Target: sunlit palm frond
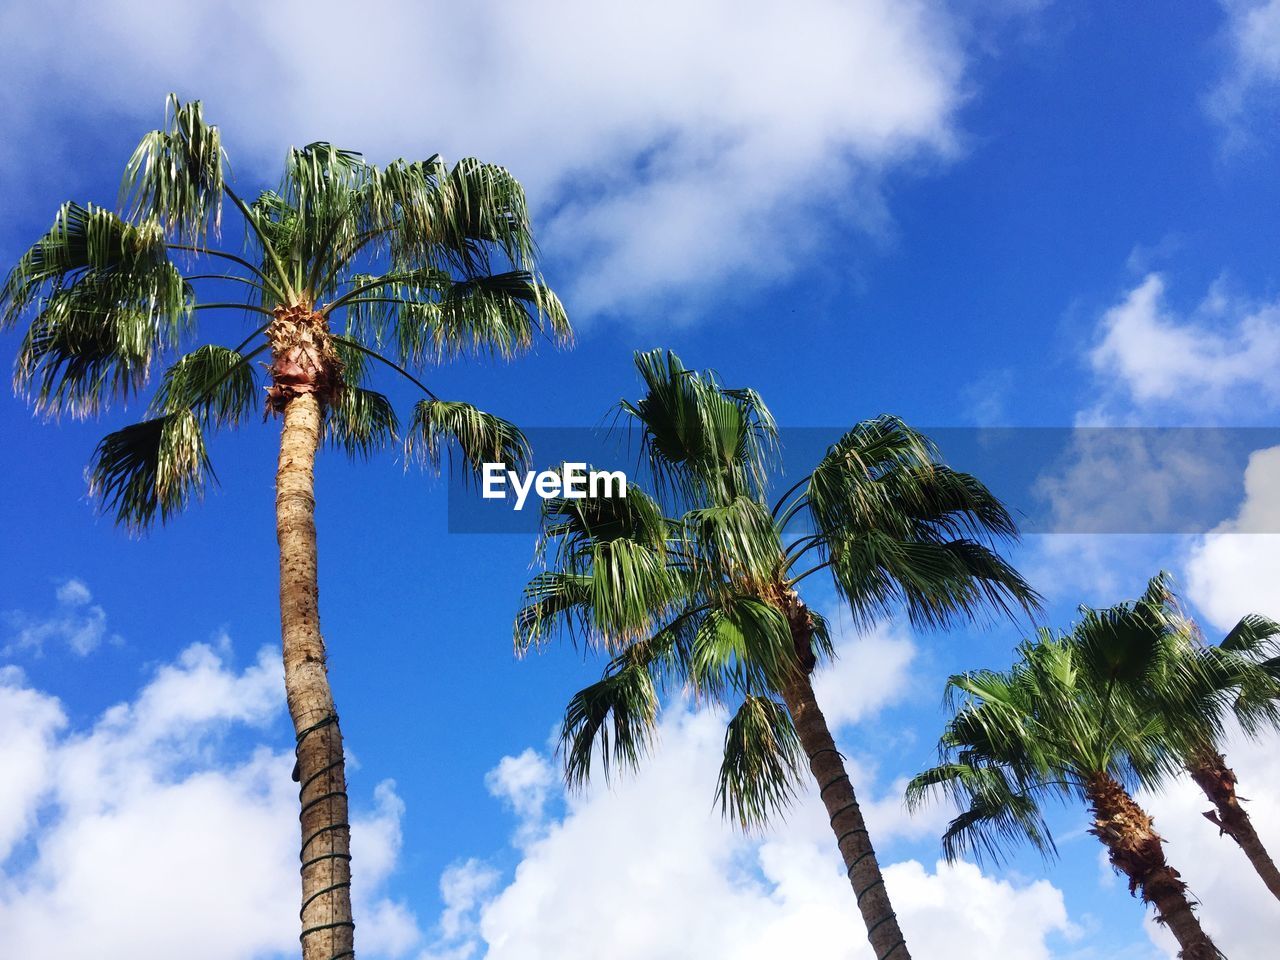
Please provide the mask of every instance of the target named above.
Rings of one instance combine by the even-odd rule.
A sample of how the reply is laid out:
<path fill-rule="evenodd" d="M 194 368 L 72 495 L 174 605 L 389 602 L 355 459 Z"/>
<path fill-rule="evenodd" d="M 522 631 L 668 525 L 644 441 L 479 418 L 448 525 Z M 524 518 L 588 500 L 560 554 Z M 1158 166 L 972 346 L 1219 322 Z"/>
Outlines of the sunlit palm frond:
<path fill-rule="evenodd" d="M 200 101 L 183 102 L 171 94 L 166 105 L 165 126 L 145 135 L 127 164 L 121 186 L 121 205 L 127 219 L 137 223 L 159 223 L 167 234 L 195 242 L 219 226 L 224 185 L 224 153 L 218 128 L 205 122 Z"/>
<path fill-rule="evenodd" d="M 582 788 L 589 778 L 594 758 L 598 752 L 606 780 L 614 769 L 635 769 L 653 741 L 656 730 L 658 700 L 651 676 L 645 665 L 625 657 L 614 661 L 602 679 L 575 694 L 566 710 L 561 733 L 561 749 L 564 755 L 566 781 L 573 787 Z"/>
<path fill-rule="evenodd" d="M 830 550 L 829 563 L 838 590 L 859 623 L 868 624 L 892 613 L 901 604 L 914 625 L 936 628 L 983 616 L 993 609 L 1012 617 L 1019 610 L 1034 610 L 1040 598 L 1013 566 L 982 543 L 967 540 L 905 541 L 873 529 L 856 538 L 846 538 L 833 544 L 822 543 L 823 551 Z"/>
<path fill-rule="evenodd" d="M 755 391 L 723 389 L 712 374 L 688 370 L 674 353 L 655 350 L 636 354 L 635 362 L 647 389 L 643 397 L 634 404 L 623 400 L 619 408 L 642 426 L 641 443 L 652 474 L 662 490 L 689 503 L 697 503 L 700 496 L 732 497 L 743 494 L 758 497 L 776 453 L 776 424 Z"/>
<path fill-rule="evenodd" d="M 217 345 L 204 345 L 179 358 L 166 371 L 151 401 L 151 412 L 161 415 L 193 410 L 204 425 L 235 426 L 243 422 L 257 407 L 259 393 L 252 361 L 264 348 L 245 354 Z"/>
<path fill-rule="evenodd" d="M 792 801 L 807 769 L 797 736 L 789 714 L 783 705 L 768 697 L 747 696 L 727 726 L 716 794 L 723 813 L 733 818 L 745 829 L 760 828 L 774 815 L 786 809 Z"/>
<path fill-rule="evenodd" d="M 348 384 L 342 387 L 334 401 L 326 405 L 325 436 L 331 443 L 343 450 L 353 459 L 367 460 L 375 453 L 390 448 L 396 443 L 400 422 L 387 395 L 361 387 Z"/>
<path fill-rule="evenodd" d="M 158 518 L 162 523 L 186 506 L 192 497 L 200 494 L 213 475 L 198 417 L 191 410 L 181 410 L 134 424 L 107 435 L 96 448 L 90 474 L 90 491 L 116 518 L 117 522 L 135 531 L 143 530 Z"/>
<path fill-rule="evenodd" d="M 463 478 L 479 475 L 485 463 L 500 463 L 511 469 L 525 469 L 530 460 L 530 450 L 527 440 L 515 424 L 463 402 L 425 399 L 416 404 L 405 434 L 405 455 L 439 472 L 448 449 L 454 448 L 462 457 Z"/>
<path fill-rule="evenodd" d="M 938 765 L 912 779 L 907 788 L 907 802 L 910 809 L 918 809 L 932 791 L 941 789 L 961 805 L 962 810 L 949 824 L 942 838 L 944 856 L 950 862 L 969 856 L 981 863 L 988 860 L 998 864 L 1004 861 L 1011 846 L 1026 841 L 1047 860 L 1056 857 L 1057 850 L 1037 799 L 1031 793 L 1019 790 L 1012 785 L 999 767 L 986 765 L 976 766 L 964 763 Z"/>
<path fill-rule="evenodd" d="M 689 678 L 696 690 L 716 699 L 724 700 L 736 695 L 751 695 L 780 689 L 790 678 L 794 662 L 794 646 L 789 626 L 785 618 L 776 607 L 750 595 L 730 593 L 724 596 L 702 616 L 694 637 L 689 666 Z"/>

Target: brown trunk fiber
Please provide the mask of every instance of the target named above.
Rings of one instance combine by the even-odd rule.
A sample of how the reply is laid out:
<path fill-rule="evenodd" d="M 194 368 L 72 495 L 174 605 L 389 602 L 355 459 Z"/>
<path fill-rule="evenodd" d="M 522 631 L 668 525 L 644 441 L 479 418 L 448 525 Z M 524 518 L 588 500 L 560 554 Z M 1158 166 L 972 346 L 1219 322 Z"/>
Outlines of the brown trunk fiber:
<path fill-rule="evenodd" d="M 350 837 L 342 740 L 327 674 L 325 650 L 319 624 L 316 537 L 314 517 L 314 462 L 320 439 L 321 407 L 315 391 L 292 391 L 282 400 L 283 422 L 276 494 L 277 530 L 280 553 L 280 598 L 284 670 L 288 705 L 297 738 L 296 779 L 300 781 L 302 882 L 301 939 L 303 960 L 349 960 L 355 956 L 350 892 Z"/>
<path fill-rule="evenodd" d="M 1246 811 L 1241 805 L 1235 789 L 1237 778 L 1223 756 L 1210 748 L 1205 748 L 1192 757 L 1187 767 L 1192 778 L 1214 805 L 1215 810 L 1203 813 L 1205 817 L 1219 827 L 1221 833 L 1227 834 L 1239 845 L 1273 896 L 1280 900 L 1280 871 L 1263 845 Z"/>
<path fill-rule="evenodd" d="M 1106 774 L 1098 774 L 1086 784 L 1086 793 L 1095 817 L 1094 826 L 1090 831 L 1104 843 L 1113 866 L 1128 877 L 1131 894 L 1137 892 L 1143 901 L 1156 907 L 1157 921 L 1170 929 L 1180 946 L 1179 956 L 1185 960 L 1217 960 L 1222 956 L 1199 923 L 1180 875 L 1166 862 L 1162 839 L 1154 829 L 1152 818 L 1134 801 L 1121 784 Z"/>
<path fill-rule="evenodd" d="M 812 649 L 812 622 L 807 611 L 791 592 L 785 601 L 799 662 L 796 672 L 781 692 L 817 784 L 861 914 L 867 929 L 867 936 L 877 960 L 910 960 L 910 954 L 889 899 L 882 874 L 851 782 L 824 717 L 816 701 L 810 677 L 814 664 Z"/>

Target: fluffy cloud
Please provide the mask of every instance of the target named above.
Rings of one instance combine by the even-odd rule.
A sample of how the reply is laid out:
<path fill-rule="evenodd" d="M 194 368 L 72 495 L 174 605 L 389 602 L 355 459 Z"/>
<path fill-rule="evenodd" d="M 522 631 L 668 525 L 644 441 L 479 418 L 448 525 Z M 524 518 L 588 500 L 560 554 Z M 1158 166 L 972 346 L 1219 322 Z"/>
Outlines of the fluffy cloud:
<path fill-rule="evenodd" d="M 1100 340 L 1088 356 L 1103 395 L 1143 410 L 1157 405 L 1183 413 L 1210 415 L 1224 411 L 1235 398 L 1247 398 L 1255 408 L 1260 401 L 1274 405 L 1280 398 L 1280 387 L 1270 372 L 1280 365 L 1280 303 L 1247 303 L 1215 287 L 1188 316 L 1179 316 L 1164 303 L 1165 281 L 1159 274 L 1150 274 L 1102 317 L 1099 327 Z M 1082 419 L 1106 422 L 1113 419 L 1106 403 L 1084 415 Z"/>
<path fill-rule="evenodd" d="M 290 777 L 293 755 L 263 746 L 237 748 L 235 733 L 259 733 L 282 715 L 283 692 L 278 656 L 265 648 L 251 665 L 237 672 L 222 651 L 197 643 L 159 670 L 134 699 L 106 710 L 88 729 L 69 729 L 59 700 L 30 686 L 16 667 L 0 670 L 0 723 L 7 732 L 0 749 L 6 774 L 0 787 L 0 925 L 12 955 L 59 959 L 86 956 L 156 960 L 180 955 L 195 960 L 240 960 L 297 953 L 297 800 Z M 389 782 L 376 789 L 373 807 L 353 821 L 358 920 L 369 956 L 399 957 L 420 940 L 417 924 L 406 908 L 378 892 L 396 863 L 403 807 Z"/>
<path fill-rule="evenodd" d="M 541 212 L 544 246 L 573 267 L 572 304 L 580 312 L 649 305 L 655 294 L 704 290 L 729 277 L 748 284 L 785 273 L 831 230 L 879 231 L 886 217 L 880 184 L 887 171 L 920 158 L 945 158 L 953 149 L 953 117 L 964 78 L 963 28 L 945 8 L 918 0 L 799 0 L 791 4 L 721 0 L 691 5 L 670 0 L 624 6 L 575 0 L 530 4 L 373 1 L 353 16 L 347 4 L 293 0 L 265 5 L 200 2 L 170 6 L 162 17 L 144 0 L 80 1 L 51 21 L 33 8 L 10 4 L 0 16 L 0 33 L 23 39 L 0 68 L 0 143 L 25 144 L 0 162 L 11 169 L 28 155 L 53 156 L 71 141 L 30 146 L 34 118 L 55 109 L 69 116 L 38 128 L 72 138 L 96 117 L 109 116 L 152 127 L 167 89 L 206 99 L 210 116 L 224 125 L 243 170 L 270 174 L 284 146 L 324 138 L 383 159 L 402 153 L 482 156 L 509 165 L 530 188 Z"/>
<path fill-rule="evenodd" d="M 567 796 L 562 817 L 543 817 L 550 766 L 535 751 L 504 759 L 489 778 L 524 821 L 516 836 L 521 859 L 510 882 L 499 889 L 494 871 L 474 860 L 456 866 L 441 881 L 446 906 L 433 956 L 572 960 L 603 955 L 619 958 L 732 957 L 739 960 L 792 956 L 849 960 L 871 956 L 818 799 L 807 790 L 786 820 L 762 836 L 746 837 L 723 821 L 710 800 L 724 732 L 724 716 L 674 704 L 661 721 L 659 746 L 639 774 L 584 794 Z M 887 866 L 886 881 L 905 929 L 919 954 L 970 957 L 998 955 L 1036 960 L 1051 957 L 1050 938 L 1073 933 L 1060 892 L 1046 881 L 1016 884 L 991 878 L 970 864 L 944 865 L 904 861 Z M 915 647 L 907 636 L 882 630 L 862 640 L 840 643 L 841 660 L 816 685 L 829 720 L 843 728 L 904 697 Z M 900 783 L 886 789 L 875 783 L 871 765 L 857 762 L 857 740 L 842 736 L 871 830 L 884 851 L 896 838 L 938 831 L 938 819 L 912 823 L 902 811 Z"/>
<path fill-rule="evenodd" d="M 120 637 L 108 632 L 106 612 L 100 605 L 93 603 L 91 591 L 82 581 L 72 578 L 61 583 L 56 590 L 56 609 L 42 617 L 21 611 L 14 611 L 5 615 L 13 636 L 0 654 L 8 656 L 21 651 L 42 654 L 46 644 L 52 642 L 65 645 L 77 655 L 85 656 L 97 649 L 105 641 L 120 642 Z"/>
<path fill-rule="evenodd" d="M 1198 538 L 1190 550 L 1186 562 L 1188 595 L 1211 624 L 1222 630 L 1228 629 L 1246 613 L 1257 612 L 1280 618 L 1280 534 L 1257 531 L 1280 531 L 1280 446 L 1255 452 L 1250 458 L 1245 474 L 1245 497 L 1237 515 L 1203 538 Z"/>

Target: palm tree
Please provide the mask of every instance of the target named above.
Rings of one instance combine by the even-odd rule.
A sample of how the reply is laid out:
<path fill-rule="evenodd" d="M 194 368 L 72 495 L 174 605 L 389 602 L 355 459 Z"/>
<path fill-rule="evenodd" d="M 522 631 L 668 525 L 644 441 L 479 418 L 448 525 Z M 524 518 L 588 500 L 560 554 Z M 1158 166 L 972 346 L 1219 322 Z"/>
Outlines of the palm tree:
<path fill-rule="evenodd" d="M 1092 833 L 1105 845 L 1112 865 L 1128 877 L 1130 890 L 1155 908 L 1158 921 L 1172 930 L 1185 960 L 1207 960 L 1221 956 L 1199 923 L 1183 880 L 1165 858 L 1163 842 L 1149 814 L 1132 798 L 1136 786 L 1153 786 L 1177 767 L 1168 715 L 1137 710 L 1137 700 L 1118 691 L 1119 686 L 1149 683 L 1158 668 L 1167 687 L 1193 682 L 1177 669 L 1177 632 L 1150 628 L 1151 608 L 1145 600 L 1100 611 L 1083 608 L 1083 618 L 1069 636 L 1044 630 L 1018 647 L 1018 660 L 1009 671 L 982 671 L 954 676 L 948 681 L 948 702 L 956 711 L 939 742 L 940 764 L 914 777 L 907 789 L 907 806 L 917 808 L 934 792 L 945 792 L 963 808 L 943 835 L 943 851 L 949 861 L 968 853 L 1000 859 L 1005 847 L 1019 840 L 1029 841 L 1046 859 L 1057 853 L 1042 811 L 1045 801 L 1055 798 L 1085 802 L 1093 816 Z M 1141 658 L 1130 653 L 1139 644 L 1148 648 Z"/>
<path fill-rule="evenodd" d="M 825 570 L 861 625 L 903 607 L 917 625 L 940 626 L 992 607 L 1003 610 L 1035 604 L 1035 594 L 987 543 L 1016 534 L 1013 523 L 1000 502 L 976 479 L 943 466 L 929 441 L 892 416 L 862 422 L 839 439 L 813 470 L 770 506 L 764 495 L 778 431 L 755 391 L 723 388 L 713 374 L 688 371 L 674 354 L 655 351 L 636 355 L 647 393 L 619 410 L 637 426 L 655 495 L 632 484 L 625 498 L 558 499 L 547 503 L 541 555 L 549 568 L 530 580 L 516 625 L 517 649 L 526 650 L 560 631 L 612 655 L 602 679 L 571 698 L 562 729 L 567 778 L 573 786 L 586 783 L 597 748 L 605 765 L 636 766 L 655 730 L 660 690 L 681 686 L 731 709 L 716 797 L 743 828 L 756 827 L 791 801 L 806 766 L 817 785 L 876 957 L 905 960 L 909 955 L 850 778 L 814 694 L 811 675 L 819 661 L 832 656 L 826 623 L 797 592 L 802 579 Z M 797 537 L 791 527 L 807 521 L 809 533 Z"/>
<path fill-rule="evenodd" d="M 1109 676 L 1116 672 L 1115 693 L 1129 697 L 1139 715 L 1159 713 L 1170 736 L 1169 748 L 1215 808 L 1204 816 L 1238 844 L 1272 894 L 1280 899 L 1280 871 L 1266 850 L 1236 792 L 1237 776 L 1224 758 L 1224 720 L 1233 715 L 1247 735 L 1257 736 L 1280 725 L 1280 683 L 1273 674 L 1280 624 L 1256 614 L 1243 617 L 1216 646 L 1203 643 L 1198 626 L 1181 611 L 1169 574 L 1162 572 L 1151 580 L 1142 598 L 1130 605 L 1136 612 L 1145 606 L 1145 616 L 1114 617 L 1139 632 L 1113 636 L 1110 656 L 1091 658 Z M 1169 642 L 1161 642 L 1160 635 L 1168 633 Z"/>
<path fill-rule="evenodd" d="M 1234 626 L 1217 646 L 1202 647 L 1195 652 L 1208 663 L 1203 673 L 1209 680 L 1212 704 L 1221 707 L 1223 694 L 1244 731 L 1252 736 L 1280 727 L 1280 658 L 1275 657 L 1275 641 L 1280 635 L 1280 624 L 1259 615 L 1247 615 Z M 1237 776 L 1224 757 L 1219 728 L 1202 722 L 1185 728 L 1192 741 L 1183 748 L 1182 760 L 1193 781 L 1199 786 L 1215 809 L 1203 815 L 1238 844 L 1271 893 L 1280 900 L 1280 871 L 1262 842 L 1236 792 Z"/>
<path fill-rule="evenodd" d="M 288 151 L 279 187 L 246 201 L 228 181 L 219 129 L 205 122 L 200 104 L 169 98 L 164 127 L 145 136 L 125 168 L 118 213 L 92 204 L 65 203 L 50 228 L 16 264 L 0 293 L 3 325 L 30 319 L 16 362 L 15 384 L 43 415 L 86 417 L 144 391 L 156 364 L 164 368 L 147 406 L 147 418 L 107 435 L 94 451 L 90 488 L 121 524 L 135 531 L 172 517 L 201 492 L 213 475 L 204 438 L 210 430 L 242 426 L 257 408 L 263 378 L 266 411 L 282 420 L 276 491 L 283 657 L 287 700 L 296 734 L 301 826 L 302 954 L 308 960 L 354 957 L 343 741 L 328 679 L 318 611 L 313 474 L 322 440 L 363 458 L 395 442 L 400 427 L 389 398 L 364 386 L 376 365 L 397 374 L 420 395 L 403 434 L 407 452 L 436 467 L 451 445 L 470 463 L 526 460 L 525 439 L 513 425 L 464 402 L 441 400 L 418 378 L 422 368 L 471 351 L 506 357 L 528 350 L 541 334 L 564 342 L 570 329 L 558 300 L 533 272 L 534 250 L 522 189 L 506 170 L 470 158 L 450 167 L 438 157 L 373 166 L 355 153 L 319 143 Z M 245 236 L 240 254 L 216 247 L 225 202 L 235 211 Z M 209 342 L 197 322 L 208 310 L 219 320 Z M 261 377 L 253 360 L 269 353 L 271 362 Z"/>

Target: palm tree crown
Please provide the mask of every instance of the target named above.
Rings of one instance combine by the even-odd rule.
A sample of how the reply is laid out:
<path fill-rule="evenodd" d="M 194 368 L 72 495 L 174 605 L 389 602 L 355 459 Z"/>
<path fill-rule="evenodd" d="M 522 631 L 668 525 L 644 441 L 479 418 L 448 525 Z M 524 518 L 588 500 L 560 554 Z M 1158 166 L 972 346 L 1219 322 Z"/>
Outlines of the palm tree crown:
<path fill-rule="evenodd" d="M 527 451 L 515 427 L 468 404 L 439 400 L 415 374 L 425 366 L 470 350 L 508 357 L 530 348 L 541 334 L 564 342 L 570 331 L 559 301 L 532 271 L 534 249 L 523 191 L 504 168 L 469 159 L 450 167 L 438 157 L 374 166 L 352 152 L 320 142 L 288 151 L 279 187 L 245 201 L 228 180 L 219 129 L 204 122 L 200 104 L 170 98 L 164 128 L 146 135 L 125 168 L 118 214 L 95 204 L 65 203 L 51 227 L 21 258 L 0 290 L 0 322 L 7 328 L 30 316 L 16 363 L 15 383 L 43 414 L 88 417 L 114 402 L 131 400 L 162 369 L 143 420 L 109 435 L 98 446 L 91 472 L 93 490 L 121 522 L 136 529 L 180 511 L 211 477 L 205 437 L 210 430 L 244 424 L 259 404 L 263 374 L 255 359 L 272 351 L 266 406 L 277 411 L 292 392 L 315 392 L 323 402 L 326 437 L 355 456 L 365 456 L 395 440 L 400 424 L 387 396 L 365 387 L 375 364 L 404 378 L 420 395 L 404 433 L 409 451 L 435 463 L 445 443 L 456 442 L 468 461 L 521 459 Z M 226 204 L 244 226 L 244 250 L 216 249 Z M 213 331 L 197 323 L 206 310 L 218 314 Z M 256 319 L 235 330 L 235 314 Z"/>
<path fill-rule="evenodd" d="M 917 624 L 943 625 L 993 607 L 1004 610 L 1035 605 L 1036 595 L 991 546 L 1016 532 L 1000 502 L 975 478 L 946 468 L 927 439 L 893 416 L 862 422 L 834 444 L 815 468 L 770 506 L 766 494 L 779 440 L 774 420 L 754 390 L 724 388 L 713 374 L 687 370 L 674 354 L 652 351 L 635 358 L 647 391 L 638 402 L 621 402 L 620 413 L 638 427 L 654 494 L 632 484 L 625 499 L 561 499 L 548 502 L 541 553 L 547 569 L 531 580 L 515 628 L 518 650 L 527 650 L 559 631 L 612 655 L 602 680 L 577 693 L 566 710 L 562 734 L 568 780 L 579 785 L 588 778 L 597 749 L 605 766 L 635 767 L 652 741 L 662 690 L 682 687 L 730 710 L 717 794 L 724 810 L 744 827 L 756 827 L 793 798 L 806 766 L 822 782 L 845 861 L 873 871 L 864 881 L 850 865 L 864 915 L 877 937 L 877 955 L 908 955 L 883 893 L 848 780 L 813 698 L 808 675 L 832 651 L 825 620 L 802 601 L 796 585 L 824 569 L 861 623 L 903 607 Z"/>
<path fill-rule="evenodd" d="M 1216 722 L 1206 703 L 1216 695 L 1205 682 L 1199 658 L 1185 656 L 1186 623 L 1168 603 L 1168 581 L 1158 576 L 1139 600 L 1099 610 L 1082 606 L 1080 620 L 1068 634 L 1044 629 L 1017 648 L 1017 662 L 1007 671 L 979 670 L 949 678 L 948 703 L 955 712 L 939 741 L 940 764 L 916 776 L 907 787 L 907 806 L 916 808 L 938 791 L 952 798 L 962 810 L 943 834 L 943 850 L 949 861 L 967 855 L 1000 859 L 1014 843 L 1028 842 L 1047 859 L 1057 854 L 1044 812 L 1049 800 L 1084 802 L 1095 816 L 1091 832 L 1106 845 L 1112 864 L 1129 878 L 1130 889 L 1155 906 L 1159 920 L 1172 928 L 1187 958 L 1214 958 L 1218 953 L 1200 927 L 1178 872 L 1166 863 L 1162 840 L 1133 796 L 1138 787 L 1154 788 L 1182 766 L 1178 750 L 1191 726 Z"/>

